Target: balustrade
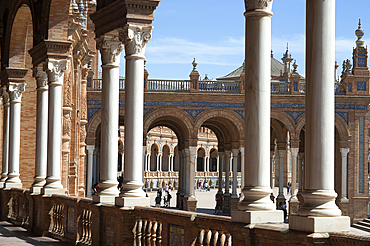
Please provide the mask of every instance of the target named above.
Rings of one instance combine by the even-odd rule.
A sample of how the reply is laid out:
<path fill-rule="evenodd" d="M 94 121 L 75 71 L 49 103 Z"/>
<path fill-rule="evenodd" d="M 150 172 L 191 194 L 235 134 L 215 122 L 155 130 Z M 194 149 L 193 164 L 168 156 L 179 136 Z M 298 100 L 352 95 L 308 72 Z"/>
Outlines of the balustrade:
<path fill-rule="evenodd" d="M 49 230 L 50 233 L 63 237 L 64 235 L 64 223 L 63 218 L 64 220 L 64 213 L 63 215 L 64 209 L 64 205 L 62 204 L 54 204 L 49 214 L 51 219 Z"/>
<path fill-rule="evenodd" d="M 153 79 L 148 81 L 148 91 L 178 92 L 190 92 L 191 84 L 189 80 L 157 80 Z M 208 93 L 235 93 L 233 94 L 241 93 L 239 81 L 232 82 L 212 81 L 199 81 L 199 92 Z M 272 81 L 271 84 L 271 94 L 291 94 L 290 87 L 290 82 L 278 81 Z M 335 84 L 335 95 L 346 95 L 345 84 L 339 82 Z M 93 90 L 102 90 L 102 79 L 93 79 Z M 125 80 L 120 78 L 119 83 L 119 90 L 125 90 Z M 301 81 L 299 90 L 300 94 L 305 94 L 305 83 Z"/>
<path fill-rule="evenodd" d="M 79 233 L 79 237 L 77 241 L 77 243 L 80 243 L 86 245 L 92 245 L 92 211 L 87 209 L 83 209 L 80 217 L 79 228 L 78 226 Z"/>
<path fill-rule="evenodd" d="M 213 229 L 200 229 L 199 232 L 196 243 L 196 246 L 231 246 L 232 244 L 232 238 L 230 233 Z"/>

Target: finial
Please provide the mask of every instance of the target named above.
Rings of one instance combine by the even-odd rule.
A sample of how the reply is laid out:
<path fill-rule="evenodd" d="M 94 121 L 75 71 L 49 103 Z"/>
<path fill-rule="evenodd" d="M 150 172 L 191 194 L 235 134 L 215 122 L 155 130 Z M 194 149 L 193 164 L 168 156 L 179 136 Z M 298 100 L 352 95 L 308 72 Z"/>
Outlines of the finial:
<path fill-rule="evenodd" d="M 298 65 L 295 59 L 293 66 L 294 70 L 293 68 L 293 73 L 297 73 L 297 69 Z"/>
<path fill-rule="evenodd" d="M 361 27 L 361 19 L 359 19 L 358 29 L 355 32 L 355 34 L 357 37 L 358 38 L 356 42 L 358 48 L 359 47 L 363 47 L 364 43 L 363 39 L 362 41 L 362 37 L 363 37 L 365 33 L 363 29 Z"/>
<path fill-rule="evenodd" d="M 288 51 L 289 47 L 289 45 L 287 41 L 287 46 L 286 50 Z"/>
<path fill-rule="evenodd" d="M 195 57 L 192 63 L 194 72 L 196 69 L 196 67 L 198 64 L 195 59 Z"/>
<path fill-rule="evenodd" d="M 273 50 L 271 48 L 271 58 L 273 58 Z"/>

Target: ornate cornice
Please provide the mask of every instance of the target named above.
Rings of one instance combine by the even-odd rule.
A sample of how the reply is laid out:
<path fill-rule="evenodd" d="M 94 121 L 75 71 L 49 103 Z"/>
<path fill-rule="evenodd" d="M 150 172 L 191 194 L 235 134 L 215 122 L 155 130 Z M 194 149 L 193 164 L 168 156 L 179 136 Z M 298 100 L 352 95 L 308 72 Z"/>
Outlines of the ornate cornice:
<path fill-rule="evenodd" d="M 32 69 L 33 73 L 33 78 L 34 76 L 37 82 L 37 88 L 47 88 L 48 80 L 48 76 L 46 72 L 45 71 L 44 72 L 42 67 L 37 67 Z"/>
<path fill-rule="evenodd" d="M 21 102 L 22 94 L 25 90 L 25 83 L 12 83 L 10 84 L 9 84 L 8 88 L 10 100 L 10 102 Z"/>
<path fill-rule="evenodd" d="M 246 11 L 251 11 L 259 9 L 260 10 L 271 11 L 272 9 L 272 4 L 273 0 L 244 0 L 245 4 Z"/>
<path fill-rule="evenodd" d="M 39 44 L 28 51 L 31 56 L 33 65 L 35 66 L 39 64 L 49 58 L 50 59 L 60 59 L 58 60 L 66 59 L 70 54 L 70 50 L 72 46 L 72 42 L 68 41 L 59 41 L 45 40 Z"/>
<path fill-rule="evenodd" d="M 49 83 L 57 83 L 62 85 L 63 83 L 63 78 L 64 72 L 67 68 L 67 60 L 61 60 L 51 59 L 47 59 L 47 69 L 46 71 L 48 75 L 48 79 Z"/>
<path fill-rule="evenodd" d="M 111 64 L 115 65 L 119 65 L 120 59 L 120 55 L 124 47 L 121 41 L 115 36 L 105 35 L 96 39 L 96 46 L 99 51 L 100 49 L 102 61 L 103 66 L 104 65 Z"/>
<path fill-rule="evenodd" d="M 2 71 L 1 71 L 0 75 L 1 85 L 6 85 L 13 82 L 14 83 L 22 83 L 24 82 L 24 78 L 27 73 L 28 70 L 26 69 L 14 68 L 7 68 Z"/>
<path fill-rule="evenodd" d="M 124 43 L 125 47 L 126 56 L 138 56 L 144 58 L 145 52 L 146 43 L 151 39 L 152 35 L 152 26 L 143 26 L 127 24 L 123 29 L 119 30 L 119 34 L 120 40 Z"/>

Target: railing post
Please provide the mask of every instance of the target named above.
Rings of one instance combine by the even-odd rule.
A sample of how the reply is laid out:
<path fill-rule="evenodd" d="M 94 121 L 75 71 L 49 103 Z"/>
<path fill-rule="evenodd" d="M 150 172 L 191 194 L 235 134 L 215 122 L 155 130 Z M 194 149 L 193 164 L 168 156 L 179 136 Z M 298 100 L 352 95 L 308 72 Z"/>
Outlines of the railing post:
<path fill-rule="evenodd" d="M 193 63 L 193 69 L 190 74 L 189 76 L 190 78 L 190 92 L 199 92 L 199 77 L 200 77 L 199 73 L 196 68 L 197 64 L 195 61 L 195 57 Z"/>

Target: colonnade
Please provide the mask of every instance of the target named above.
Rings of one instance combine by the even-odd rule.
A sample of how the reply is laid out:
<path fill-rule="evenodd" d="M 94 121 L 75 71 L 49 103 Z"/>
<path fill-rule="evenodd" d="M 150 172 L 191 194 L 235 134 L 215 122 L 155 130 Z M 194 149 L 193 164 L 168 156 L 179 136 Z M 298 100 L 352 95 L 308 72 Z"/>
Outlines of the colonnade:
<path fill-rule="evenodd" d="M 35 173 L 34 182 L 31 187 L 32 194 L 42 194 L 46 195 L 55 194 L 64 194 L 65 191 L 61 183 L 60 165 L 61 159 L 61 134 L 62 120 L 61 116 L 63 94 L 62 89 L 64 77 L 64 72 L 67 68 L 67 60 L 61 59 L 60 60 L 48 58 L 36 66 L 33 70 L 33 75 L 37 82 L 37 106 L 36 129 L 36 146 Z M 21 104 L 22 94 L 25 90 L 26 83 L 19 83 L 9 82 L 2 89 L 2 94 L 4 107 L 3 120 L 3 147 L 2 170 L 0 186 L 4 188 L 23 188 L 19 175 L 20 144 Z"/>

